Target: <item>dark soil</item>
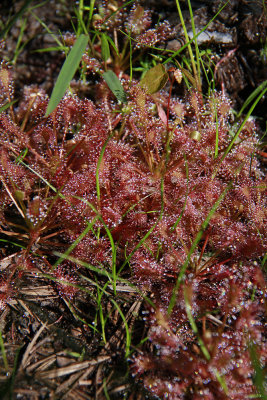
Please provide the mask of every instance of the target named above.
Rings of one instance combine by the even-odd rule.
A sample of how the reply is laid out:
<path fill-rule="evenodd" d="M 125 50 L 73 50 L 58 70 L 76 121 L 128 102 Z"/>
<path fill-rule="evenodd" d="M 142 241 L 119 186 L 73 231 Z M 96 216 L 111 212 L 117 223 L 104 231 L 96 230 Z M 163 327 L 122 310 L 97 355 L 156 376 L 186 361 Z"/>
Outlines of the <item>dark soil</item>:
<path fill-rule="evenodd" d="M 215 77 L 218 90 L 224 90 L 230 98 L 238 111 L 247 98 L 267 77 L 266 32 L 267 23 L 266 12 L 261 1 L 242 1 L 236 0 L 228 3 L 206 30 L 207 35 L 199 38 L 200 49 L 204 51 L 211 50 L 213 65 L 216 65 L 216 73 Z M 31 14 L 27 13 L 16 21 L 10 30 L 1 55 L 4 60 L 13 60 L 23 19 L 27 17 L 27 22 L 14 68 L 15 74 L 14 78 L 18 93 L 22 91 L 25 85 L 38 85 L 44 89 L 50 94 L 65 56 L 58 52 L 39 53 L 35 51 L 57 45 L 54 39 L 40 23 Z M 37 17 L 56 35 L 73 31 L 71 21 L 75 20 L 74 15 L 75 2 L 68 0 L 58 2 L 53 0 L 33 10 Z M 184 36 L 177 12 L 175 1 L 168 0 L 156 1 L 144 0 L 140 2 L 145 8 L 153 9 L 153 22 L 168 20 L 174 31 L 173 38 L 160 46 L 176 50 L 184 44 Z M 201 30 L 218 12 L 223 3 L 219 0 L 213 1 L 192 1 L 192 7 L 194 12 L 196 29 Z M 25 1 L 15 1 L 12 6 L 9 2 L 2 2 L 0 8 L 2 24 L 6 23 L 10 17 L 20 10 Z M 267 100 L 263 99 L 253 114 L 264 120 Z M 187 6 L 182 3 L 184 16 L 188 30 L 191 30 L 190 16 Z M 38 1 L 31 4 L 38 5 Z"/>

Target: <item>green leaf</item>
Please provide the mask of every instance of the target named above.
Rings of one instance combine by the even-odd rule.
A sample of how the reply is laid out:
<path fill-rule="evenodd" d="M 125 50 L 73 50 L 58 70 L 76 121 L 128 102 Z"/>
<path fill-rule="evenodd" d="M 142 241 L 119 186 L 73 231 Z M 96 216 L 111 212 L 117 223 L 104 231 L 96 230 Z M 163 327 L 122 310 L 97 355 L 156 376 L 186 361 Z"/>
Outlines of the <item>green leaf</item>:
<path fill-rule="evenodd" d="M 2 106 L 0 108 L 0 114 L 11 106 L 15 103 L 17 102 L 17 100 L 13 100 L 13 101 L 6 103 Z"/>
<path fill-rule="evenodd" d="M 109 43 L 107 37 L 103 32 L 101 35 L 101 55 L 104 62 L 106 62 L 110 57 L 110 52 Z"/>
<path fill-rule="evenodd" d="M 2 355 L 4 366 L 6 371 L 10 370 L 9 369 L 6 353 L 6 352 L 3 339 L 1 330 L 0 332 L 0 348 Z"/>
<path fill-rule="evenodd" d="M 265 80 L 254 90 L 246 100 L 243 105 L 237 116 L 237 118 L 240 118 L 244 110 L 258 95 L 261 92 L 267 87 L 267 80 Z"/>
<path fill-rule="evenodd" d="M 103 72 L 103 77 L 107 84 L 110 89 L 119 101 L 124 102 L 124 103 L 127 102 L 126 94 L 120 81 L 114 72 L 110 70 L 109 70 L 104 73 Z"/>
<path fill-rule="evenodd" d="M 254 368 L 254 380 L 253 378 L 254 383 L 257 388 L 258 392 L 259 393 L 261 397 L 259 398 L 267 399 L 267 394 L 264 387 L 265 377 L 264 370 L 261 365 L 255 344 L 251 341 L 249 344 L 249 348 L 250 356 L 253 368 Z"/>
<path fill-rule="evenodd" d="M 88 28 L 90 23 L 91 22 L 94 10 L 95 0 L 90 0 L 90 8 L 88 20 Z"/>
<path fill-rule="evenodd" d="M 47 109 L 45 116 L 48 116 L 57 106 L 64 95 L 78 67 L 82 57 L 86 49 L 88 41 L 88 36 L 83 34 L 79 36 L 67 57 L 60 72 L 53 90 Z"/>
<path fill-rule="evenodd" d="M 236 133 L 235 133 L 233 138 L 225 151 L 222 157 L 218 166 L 213 174 L 213 179 L 217 173 L 218 168 L 223 161 L 231 150 L 236 141 L 237 140 L 240 133 L 244 127 L 246 123 L 253 111 L 256 106 L 260 100 L 265 94 L 267 91 L 267 86 L 258 96 L 251 106 L 239 128 Z M 231 134 L 231 129 L 230 132 Z"/>
<path fill-rule="evenodd" d="M 119 52 L 113 40 L 108 36 L 106 36 L 107 39 L 110 44 L 113 48 L 117 55 L 119 56 Z"/>
<path fill-rule="evenodd" d="M 140 84 L 144 89 L 146 89 L 149 94 L 152 94 L 157 92 L 163 88 L 167 82 L 168 80 L 168 74 L 163 64 L 159 64 L 147 71 L 144 77 L 141 79 Z"/>
<path fill-rule="evenodd" d="M 66 46 L 62 46 L 62 45 L 60 46 L 48 47 L 41 49 L 33 50 L 32 53 L 41 53 L 55 51 L 59 51 L 63 52 L 61 51 L 67 52 L 69 48 Z"/>

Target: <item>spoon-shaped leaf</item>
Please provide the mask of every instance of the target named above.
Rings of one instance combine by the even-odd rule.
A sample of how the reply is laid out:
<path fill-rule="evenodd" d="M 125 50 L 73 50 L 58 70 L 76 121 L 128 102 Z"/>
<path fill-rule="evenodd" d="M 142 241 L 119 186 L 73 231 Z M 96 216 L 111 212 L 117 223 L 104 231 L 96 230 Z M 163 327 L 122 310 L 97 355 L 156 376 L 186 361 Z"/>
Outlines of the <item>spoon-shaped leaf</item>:
<path fill-rule="evenodd" d="M 47 109 L 45 116 L 48 116 L 57 106 L 64 95 L 78 67 L 82 57 L 86 49 L 88 41 L 88 36 L 83 34 L 82 33 L 76 41 L 74 45 L 68 55 L 62 67 L 54 87 L 52 93 Z"/>

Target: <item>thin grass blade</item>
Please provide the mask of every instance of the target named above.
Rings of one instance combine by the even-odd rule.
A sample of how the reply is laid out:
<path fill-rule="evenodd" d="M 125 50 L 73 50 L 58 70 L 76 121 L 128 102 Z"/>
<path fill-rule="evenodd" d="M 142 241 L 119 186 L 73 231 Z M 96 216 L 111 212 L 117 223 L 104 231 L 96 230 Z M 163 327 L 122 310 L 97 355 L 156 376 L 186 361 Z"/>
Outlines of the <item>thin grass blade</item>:
<path fill-rule="evenodd" d="M 113 40 L 107 35 L 106 37 L 108 41 L 114 50 L 117 55 L 119 56 L 119 52 Z"/>
<path fill-rule="evenodd" d="M 48 116 L 57 106 L 64 95 L 80 63 L 82 57 L 86 49 L 89 37 L 86 35 L 82 34 L 76 41 L 65 61 L 59 75 L 52 93 L 51 98 L 49 102 L 45 116 Z"/>
<path fill-rule="evenodd" d="M 185 273 L 190 261 L 191 257 L 203 235 L 204 232 L 208 225 L 210 220 L 219 206 L 221 202 L 224 198 L 231 187 L 232 185 L 232 181 L 225 189 L 221 194 L 209 212 L 201 227 L 196 236 L 189 251 L 185 262 L 182 266 L 175 285 L 172 294 L 169 304 L 168 309 L 168 313 L 171 314 L 176 302 L 176 298 L 178 291 L 183 279 Z"/>
<path fill-rule="evenodd" d="M 265 94 L 267 91 L 267 86 L 259 95 L 254 102 L 250 108 L 246 116 L 234 136 L 224 153 L 221 159 L 220 160 L 220 165 L 226 157 L 231 150 L 234 144 L 238 138 L 242 130 L 253 111 L 260 100 Z M 217 173 L 218 167 L 215 171 L 214 175 L 213 173 L 213 179 Z"/>
<path fill-rule="evenodd" d="M 6 371 L 10 370 L 8 365 L 6 353 L 4 345 L 3 336 L 2 338 L 2 333 L 0 330 L 0 348 L 2 355 L 4 366 Z"/>
<path fill-rule="evenodd" d="M 267 394 L 264 386 L 265 378 L 264 374 L 264 370 L 262 367 L 257 353 L 255 343 L 254 345 L 252 341 L 249 344 L 249 349 L 251 361 L 254 369 L 254 382 L 258 392 L 262 398 L 266 400 L 267 398 Z"/>
<path fill-rule="evenodd" d="M 8 23 L 6 27 L 0 32 L 0 39 L 6 36 L 6 35 L 15 23 L 17 20 L 17 19 L 21 18 L 25 11 L 27 11 L 28 6 L 31 4 L 32 0 L 26 0 L 23 5 L 17 13 L 11 19 Z"/>
<path fill-rule="evenodd" d="M 10 107 L 15 103 L 17 102 L 17 100 L 13 100 L 13 101 L 6 103 L 1 107 L 0 108 L 0 114 L 4 111 Z"/>
<path fill-rule="evenodd" d="M 185 306 L 187 315 L 192 329 L 195 334 L 198 338 L 198 342 L 202 352 L 206 360 L 210 360 L 211 357 L 202 339 L 199 335 L 198 329 L 195 321 L 192 314 L 191 305 L 189 299 L 188 292 L 187 294 L 188 288 L 185 288 L 184 293 Z"/>
<path fill-rule="evenodd" d="M 260 84 L 250 95 L 246 100 L 240 110 L 237 116 L 237 118 L 240 118 L 244 110 L 257 96 L 260 92 L 264 91 L 264 90 L 267 86 L 267 80 L 266 80 Z"/>
<path fill-rule="evenodd" d="M 127 99 L 126 94 L 120 81 L 116 75 L 112 70 L 107 70 L 103 75 L 103 77 L 107 84 L 110 89 L 119 101 L 123 102 L 121 103 L 126 103 L 127 101 Z"/>
<path fill-rule="evenodd" d="M 106 35 L 103 32 L 101 35 L 101 53 L 102 59 L 105 63 L 110 57 L 110 53 L 109 42 Z"/>

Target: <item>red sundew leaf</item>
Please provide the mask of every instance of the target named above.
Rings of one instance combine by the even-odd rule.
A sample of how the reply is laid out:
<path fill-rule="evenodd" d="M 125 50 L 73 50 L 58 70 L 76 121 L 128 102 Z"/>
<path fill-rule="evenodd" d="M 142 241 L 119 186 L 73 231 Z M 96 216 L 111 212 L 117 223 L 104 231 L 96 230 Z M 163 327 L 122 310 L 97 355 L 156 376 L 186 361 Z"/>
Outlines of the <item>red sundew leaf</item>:
<path fill-rule="evenodd" d="M 167 125 L 167 116 L 164 110 L 161 106 L 162 105 L 157 104 L 158 115 L 165 125 Z"/>

